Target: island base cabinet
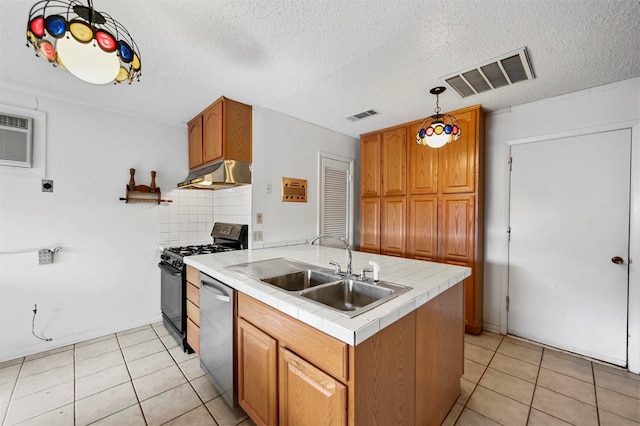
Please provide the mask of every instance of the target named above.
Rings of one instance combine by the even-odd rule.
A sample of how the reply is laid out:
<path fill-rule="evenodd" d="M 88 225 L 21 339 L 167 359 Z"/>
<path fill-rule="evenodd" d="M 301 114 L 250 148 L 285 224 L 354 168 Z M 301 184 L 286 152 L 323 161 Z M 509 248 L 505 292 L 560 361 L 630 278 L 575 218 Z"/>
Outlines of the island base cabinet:
<path fill-rule="evenodd" d="M 460 379 L 463 374 L 464 366 L 464 340 L 465 326 L 463 317 L 464 313 L 464 283 L 459 283 L 439 295 L 434 299 L 416 310 L 416 424 L 433 425 L 440 425 L 444 420 L 460 395 Z"/>
<path fill-rule="evenodd" d="M 347 387 L 318 368 L 284 348 L 280 348 L 279 362 L 280 378 L 279 382 L 280 420 L 281 425 L 347 425 Z"/>
<path fill-rule="evenodd" d="M 238 380 L 240 405 L 257 425 L 430 425 L 442 422 L 460 394 L 460 382 L 464 364 L 464 285 L 462 281 L 355 346 L 348 345 L 241 292 L 238 298 Z"/>
<path fill-rule="evenodd" d="M 238 403 L 258 426 L 265 425 L 277 425 L 277 389 L 276 384 L 277 366 L 276 362 L 277 350 L 277 341 L 244 320 L 239 319 L 238 324 Z"/>

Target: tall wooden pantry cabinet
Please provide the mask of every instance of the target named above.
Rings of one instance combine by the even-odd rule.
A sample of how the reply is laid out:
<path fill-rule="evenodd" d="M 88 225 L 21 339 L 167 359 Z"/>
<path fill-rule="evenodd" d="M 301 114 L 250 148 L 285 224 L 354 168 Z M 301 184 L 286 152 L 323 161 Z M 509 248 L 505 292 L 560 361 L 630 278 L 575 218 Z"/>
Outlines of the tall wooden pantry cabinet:
<path fill-rule="evenodd" d="M 472 275 L 465 280 L 465 328 L 468 333 L 479 334 L 483 325 L 483 230 L 484 190 L 484 115 L 479 105 L 450 112 L 459 120 L 462 132 L 461 139 L 436 149 L 416 144 L 415 136 L 422 120 L 416 121 L 361 135 L 360 251 L 440 262 L 471 267 Z"/>

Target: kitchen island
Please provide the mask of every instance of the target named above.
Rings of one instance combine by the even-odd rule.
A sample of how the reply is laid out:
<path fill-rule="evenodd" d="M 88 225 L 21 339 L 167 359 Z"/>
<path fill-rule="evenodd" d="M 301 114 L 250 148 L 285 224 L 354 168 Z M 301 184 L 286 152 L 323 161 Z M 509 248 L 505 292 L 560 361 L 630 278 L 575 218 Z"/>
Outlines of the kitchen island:
<path fill-rule="evenodd" d="M 409 291 L 352 319 L 227 269 L 231 265 L 282 257 L 326 268 L 331 260 L 345 265 L 345 250 L 309 245 L 297 245 L 259 250 L 246 250 L 187 257 L 184 263 L 238 290 L 235 328 L 237 351 L 239 402 L 257 424 L 291 424 L 309 421 L 322 424 L 441 424 L 460 393 L 459 380 L 463 371 L 463 280 L 470 275 L 470 268 L 356 252 L 353 253 L 353 272 L 357 274 L 373 260 L 380 264 L 380 279 L 411 287 Z"/>

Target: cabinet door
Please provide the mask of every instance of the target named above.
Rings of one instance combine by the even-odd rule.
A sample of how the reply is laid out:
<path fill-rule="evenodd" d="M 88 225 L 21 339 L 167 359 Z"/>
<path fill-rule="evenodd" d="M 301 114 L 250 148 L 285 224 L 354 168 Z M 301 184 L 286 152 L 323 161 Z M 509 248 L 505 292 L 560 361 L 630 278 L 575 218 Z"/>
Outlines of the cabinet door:
<path fill-rule="evenodd" d="M 381 207 L 381 253 L 387 255 L 404 256 L 406 252 L 406 242 L 405 238 L 406 220 L 406 197 L 389 197 L 382 198 Z"/>
<path fill-rule="evenodd" d="M 276 371 L 277 341 L 242 319 L 238 319 L 238 349 L 238 403 L 251 417 L 254 422 L 259 425 L 277 425 L 277 382 Z"/>
<path fill-rule="evenodd" d="M 407 255 L 410 257 L 424 260 L 433 261 L 437 261 L 438 231 L 437 227 L 438 221 L 438 204 L 436 196 L 414 196 L 409 198 L 409 213 L 407 239 L 408 240 Z"/>
<path fill-rule="evenodd" d="M 203 154 L 202 150 L 203 134 L 202 116 L 200 114 L 188 123 L 188 134 L 189 156 L 189 168 L 192 169 L 197 167 L 203 164 Z"/>
<path fill-rule="evenodd" d="M 203 163 L 208 163 L 215 160 L 223 158 L 224 153 L 223 148 L 223 102 L 221 101 L 215 103 L 203 112 Z"/>
<path fill-rule="evenodd" d="M 280 387 L 279 397 L 280 405 L 280 425 L 347 425 L 347 390 L 346 386 L 316 367 L 284 348 L 280 348 L 279 355 L 280 375 L 279 379 Z"/>
<path fill-rule="evenodd" d="M 407 129 L 405 126 L 397 129 L 384 132 L 382 135 L 382 193 L 385 196 L 393 196 L 406 195 L 406 157 Z"/>
<path fill-rule="evenodd" d="M 381 134 L 370 134 L 362 137 L 360 147 L 361 169 L 361 187 L 360 189 L 361 197 L 380 196 L 381 174 L 380 176 L 381 166 L 380 156 L 381 152 Z"/>
<path fill-rule="evenodd" d="M 455 113 L 455 117 L 458 119 L 462 133 L 460 139 L 454 142 L 450 143 L 439 149 L 439 162 L 441 193 L 467 193 L 474 192 L 476 188 L 477 148 L 477 110 L 472 110 L 461 113 Z"/>
<path fill-rule="evenodd" d="M 361 217 L 360 222 L 360 250 L 363 251 L 373 253 L 380 253 L 380 198 L 362 198 L 360 205 L 360 213 Z"/>
<path fill-rule="evenodd" d="M 462 264 L 472 263 L 475 252 L 475 195 L 452 195 L 442 196 L 441 200 L 442 204 L 439 222 L 440 260 L 447 262 L 456 262 Z"/>
<path fill-rule="evenodd" d="M 438 163 L 438 150 L 425 145 L 420 145 L 415 142 L 415 136 L 419 128 L 421 123 L 415 123 L 409 127 L 408 143 L 409 163 L 409 193 L 417 195 L 428 194 L 436 194 L 438 191 L 437 183 Z"/>

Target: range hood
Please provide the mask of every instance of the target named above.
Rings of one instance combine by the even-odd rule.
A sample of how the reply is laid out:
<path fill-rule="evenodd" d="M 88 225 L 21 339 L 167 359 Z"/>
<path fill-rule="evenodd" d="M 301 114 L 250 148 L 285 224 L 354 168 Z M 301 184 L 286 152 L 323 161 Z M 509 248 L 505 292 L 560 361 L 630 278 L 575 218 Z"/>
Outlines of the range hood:
<path fill-rule="evenodd" d="M 178 183 L 177 187 L 180 189 L 202 189 L 215 190 L 238 186 L 251 184 L 251 164 L 246 162 L 231 160 L 221 160 L 191 172 L 183 182 Z"/>

